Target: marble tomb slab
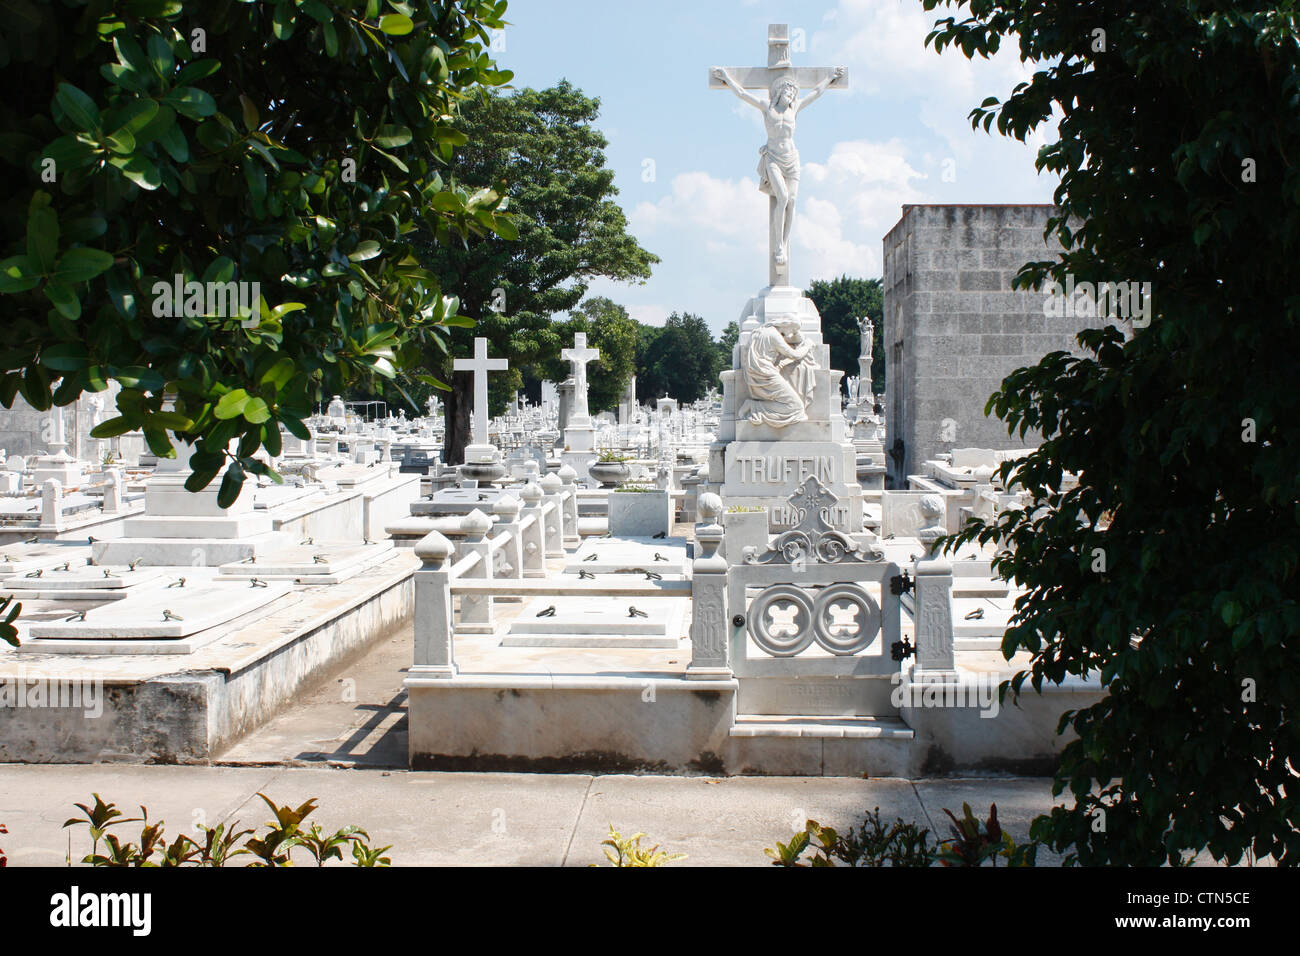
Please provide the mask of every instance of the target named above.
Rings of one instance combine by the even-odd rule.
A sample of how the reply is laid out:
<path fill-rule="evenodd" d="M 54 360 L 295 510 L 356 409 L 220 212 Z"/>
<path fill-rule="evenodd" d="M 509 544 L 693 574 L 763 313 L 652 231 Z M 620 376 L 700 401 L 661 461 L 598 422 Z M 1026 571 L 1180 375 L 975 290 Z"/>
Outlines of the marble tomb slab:
<path fill-rule="evenodd" d="M 512 623 L 501 643 L 502 647 L 675 648 L 682 639 L 686 601 L 680 598 L 630 598 L 543 596 L 530 601 Z M 552 606 L 556 609 L 553 616 L 538 617 L 541 612 Z M 644 617 L 630 614 L 631 607 L 644 613 Z"/>
<path fill-rule="evenodd" d="M 589 538 L 566 560 L 565 575 L 576 575 L 581 569 L 596 573 L 610 573 L 639 568 L 665 575 L 684 575 L 689 566 L 686 544 L 683 538 Z M 667 560 L 656 561 L 655 554 Z"/>

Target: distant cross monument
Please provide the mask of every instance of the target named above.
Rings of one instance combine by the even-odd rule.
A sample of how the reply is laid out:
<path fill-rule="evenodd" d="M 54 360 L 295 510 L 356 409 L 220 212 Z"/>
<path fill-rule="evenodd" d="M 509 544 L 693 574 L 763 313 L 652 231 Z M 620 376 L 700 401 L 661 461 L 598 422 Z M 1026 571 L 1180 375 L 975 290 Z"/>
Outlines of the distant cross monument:
<path fill-rule="evenodd" d="M 797 114 L 829 88 L 844 89 L 848 87 L 847 70 L 842 67 L 792 67 L 790 59 L 789 27 L 785 24 L 770 24 L 768 32 L 768 62 L 766 67 L 711 68 L 709 85 L 711 89 L 727 88 L 763 113 L 768 139 L 760 151 L 758 170 L 760 190 L 769 194 L 769 282 L 771 286 L 789 286 L 789 244 L 800 175 L 800 157 L 793 141 Z M 746 90 L 764 90 L 769 94 L 766 100 L 749 94 Z M 800 101 L 798 96 L 801 89 L 811 89 L 810 94 Z"/>
<path fill-rule="evenodd" d="M 573 403 L 568 422 L 568 426 L 584 426 L 590 424 L 586 364 L 600 357 L 599 349 L 588 347 L 586 332 L 577 332 L 574 338 L 574 347 L 561 350 L 561 357 L 572 363 L 574 384 Z"/>
<path fill-rule="evenodd" d="M 589 466 L 597 457 L 595 450 L 595 430 L 590 417 L 588 399 L 587 364 L 599 358 L 600 354 L 598 349 L 588 347 L 586 333 L 580 332 L 575 334 L 574 347 L 561 350 L 561 357 L 573 365 L 573 390 L 567 422 L 563 423 L 564 449 L 560 458 L 581 476 L 585 475 Z"/>
<path fill-rule="evenodd" d="M 465 462 L 478 462 L 495 461 L 498 452 L 488 441 L 489 407 L 488 400 L 488 372 L 505 370 L 509 367 L 507 359 L 489 359 L 487 353 L 488 340 L 477 336 L 474 341 L 474 357 L 470 359 L 454 359 L 453 366 L 454 371 L 471 371 L 474 375 L 474 412 L 472 428 L 472 444 L 465 449 Z"/>

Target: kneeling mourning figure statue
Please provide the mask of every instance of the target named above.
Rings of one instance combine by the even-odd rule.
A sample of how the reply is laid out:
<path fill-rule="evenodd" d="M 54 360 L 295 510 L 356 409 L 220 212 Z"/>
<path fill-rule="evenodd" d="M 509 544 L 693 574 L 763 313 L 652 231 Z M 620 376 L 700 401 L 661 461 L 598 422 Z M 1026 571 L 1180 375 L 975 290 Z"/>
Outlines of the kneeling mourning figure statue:
<path fill-rule="evenodd" d="M 812 399 L 814 387 L 814 373 L 818 367 L 812 352 L 814 344 L 803 341 L 798 320 L 792 317 L 782 317 L 770 321 L 754 331 L 741 353 L 741 367 L 750 396 L 740 410 L 741 416 L 753 424 L 784 427 L 807 420 L 807 409 Z"/>

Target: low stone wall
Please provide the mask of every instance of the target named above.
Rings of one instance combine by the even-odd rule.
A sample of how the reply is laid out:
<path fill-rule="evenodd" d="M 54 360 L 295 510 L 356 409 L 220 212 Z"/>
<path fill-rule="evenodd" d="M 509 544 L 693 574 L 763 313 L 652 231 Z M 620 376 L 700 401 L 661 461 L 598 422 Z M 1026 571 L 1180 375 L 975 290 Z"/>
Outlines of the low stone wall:
<path fill-rule="evenodd" d="M 1023 696 L 1019 710 L 1009 703 L 995 718 L 980 718 L 977 707 L 903 708 L 903 720 L 914 732 L 915 738 L 836 736 L 834 729 L 819 737 L 800 732 L 732 735 L 738 685 L 736 680 L 701 681 L 672 678 L 468 676 L 447 679 L 408 677 L 410 767 L 418 770 L 835 776 L 939 776 L 978 773 L 1050 773 L 1065 741 L 1054 735 L 1060 712 L 1091 704 L 1100 696 L 1096 685 L 1070 684 Z"/>
<path fill-rule="evenodd" d="M 63 707 L 20 708 L 0 706 L 0 761 L 31 763 L 135 762 L 140 763 L 208 763 L 224 748 L 269 719 L 280 708 L 292 702 L 301 690 L 399 629 L 411 628 L 413 567 L 406 563 L 365 591 L 299 623 L 268 644 L 241 666 L 228 669 L 178 670 L 140 681 L 103 680 L 102 714 L 90 715 L 83 710 Z M 82 675 L 96 674 L 95 658 L 88 659 Z M 184 658 L 177 658 L 178 669 L 184 666 Z"/>

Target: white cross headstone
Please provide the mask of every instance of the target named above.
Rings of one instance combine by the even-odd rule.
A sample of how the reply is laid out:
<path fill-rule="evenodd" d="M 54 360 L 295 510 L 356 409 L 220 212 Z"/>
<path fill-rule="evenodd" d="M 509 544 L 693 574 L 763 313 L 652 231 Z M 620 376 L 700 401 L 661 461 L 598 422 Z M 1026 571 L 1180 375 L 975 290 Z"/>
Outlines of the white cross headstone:
<path fill-rule="evenodd" d="M 490 359 L 487 354 L 488 340 L 477 336 L 474 341 L 474 357 L 470 359 L 454 359 L 453 366 L 454 371 L 471 371 L 474 375 L 474 397 L 472 429 L 472 444 L 465 449 L 465 461 L 492 461 L 496 459 L 496 449 L 488 443 L 489 402 L 487 372 L 507 370 L 509 362 L 505 359 Z"/>
<path fill-rule="evenodd" d="M 590 426 L 586 364 L 601 357 L 598 349 L 588 347 L 586 332 L 577 332 L 574 338 L 574 347 L 561 350 L 561 357 L 572 363 L 574 384 L 573 403 L 567 424 L 571 426 Z"/>

